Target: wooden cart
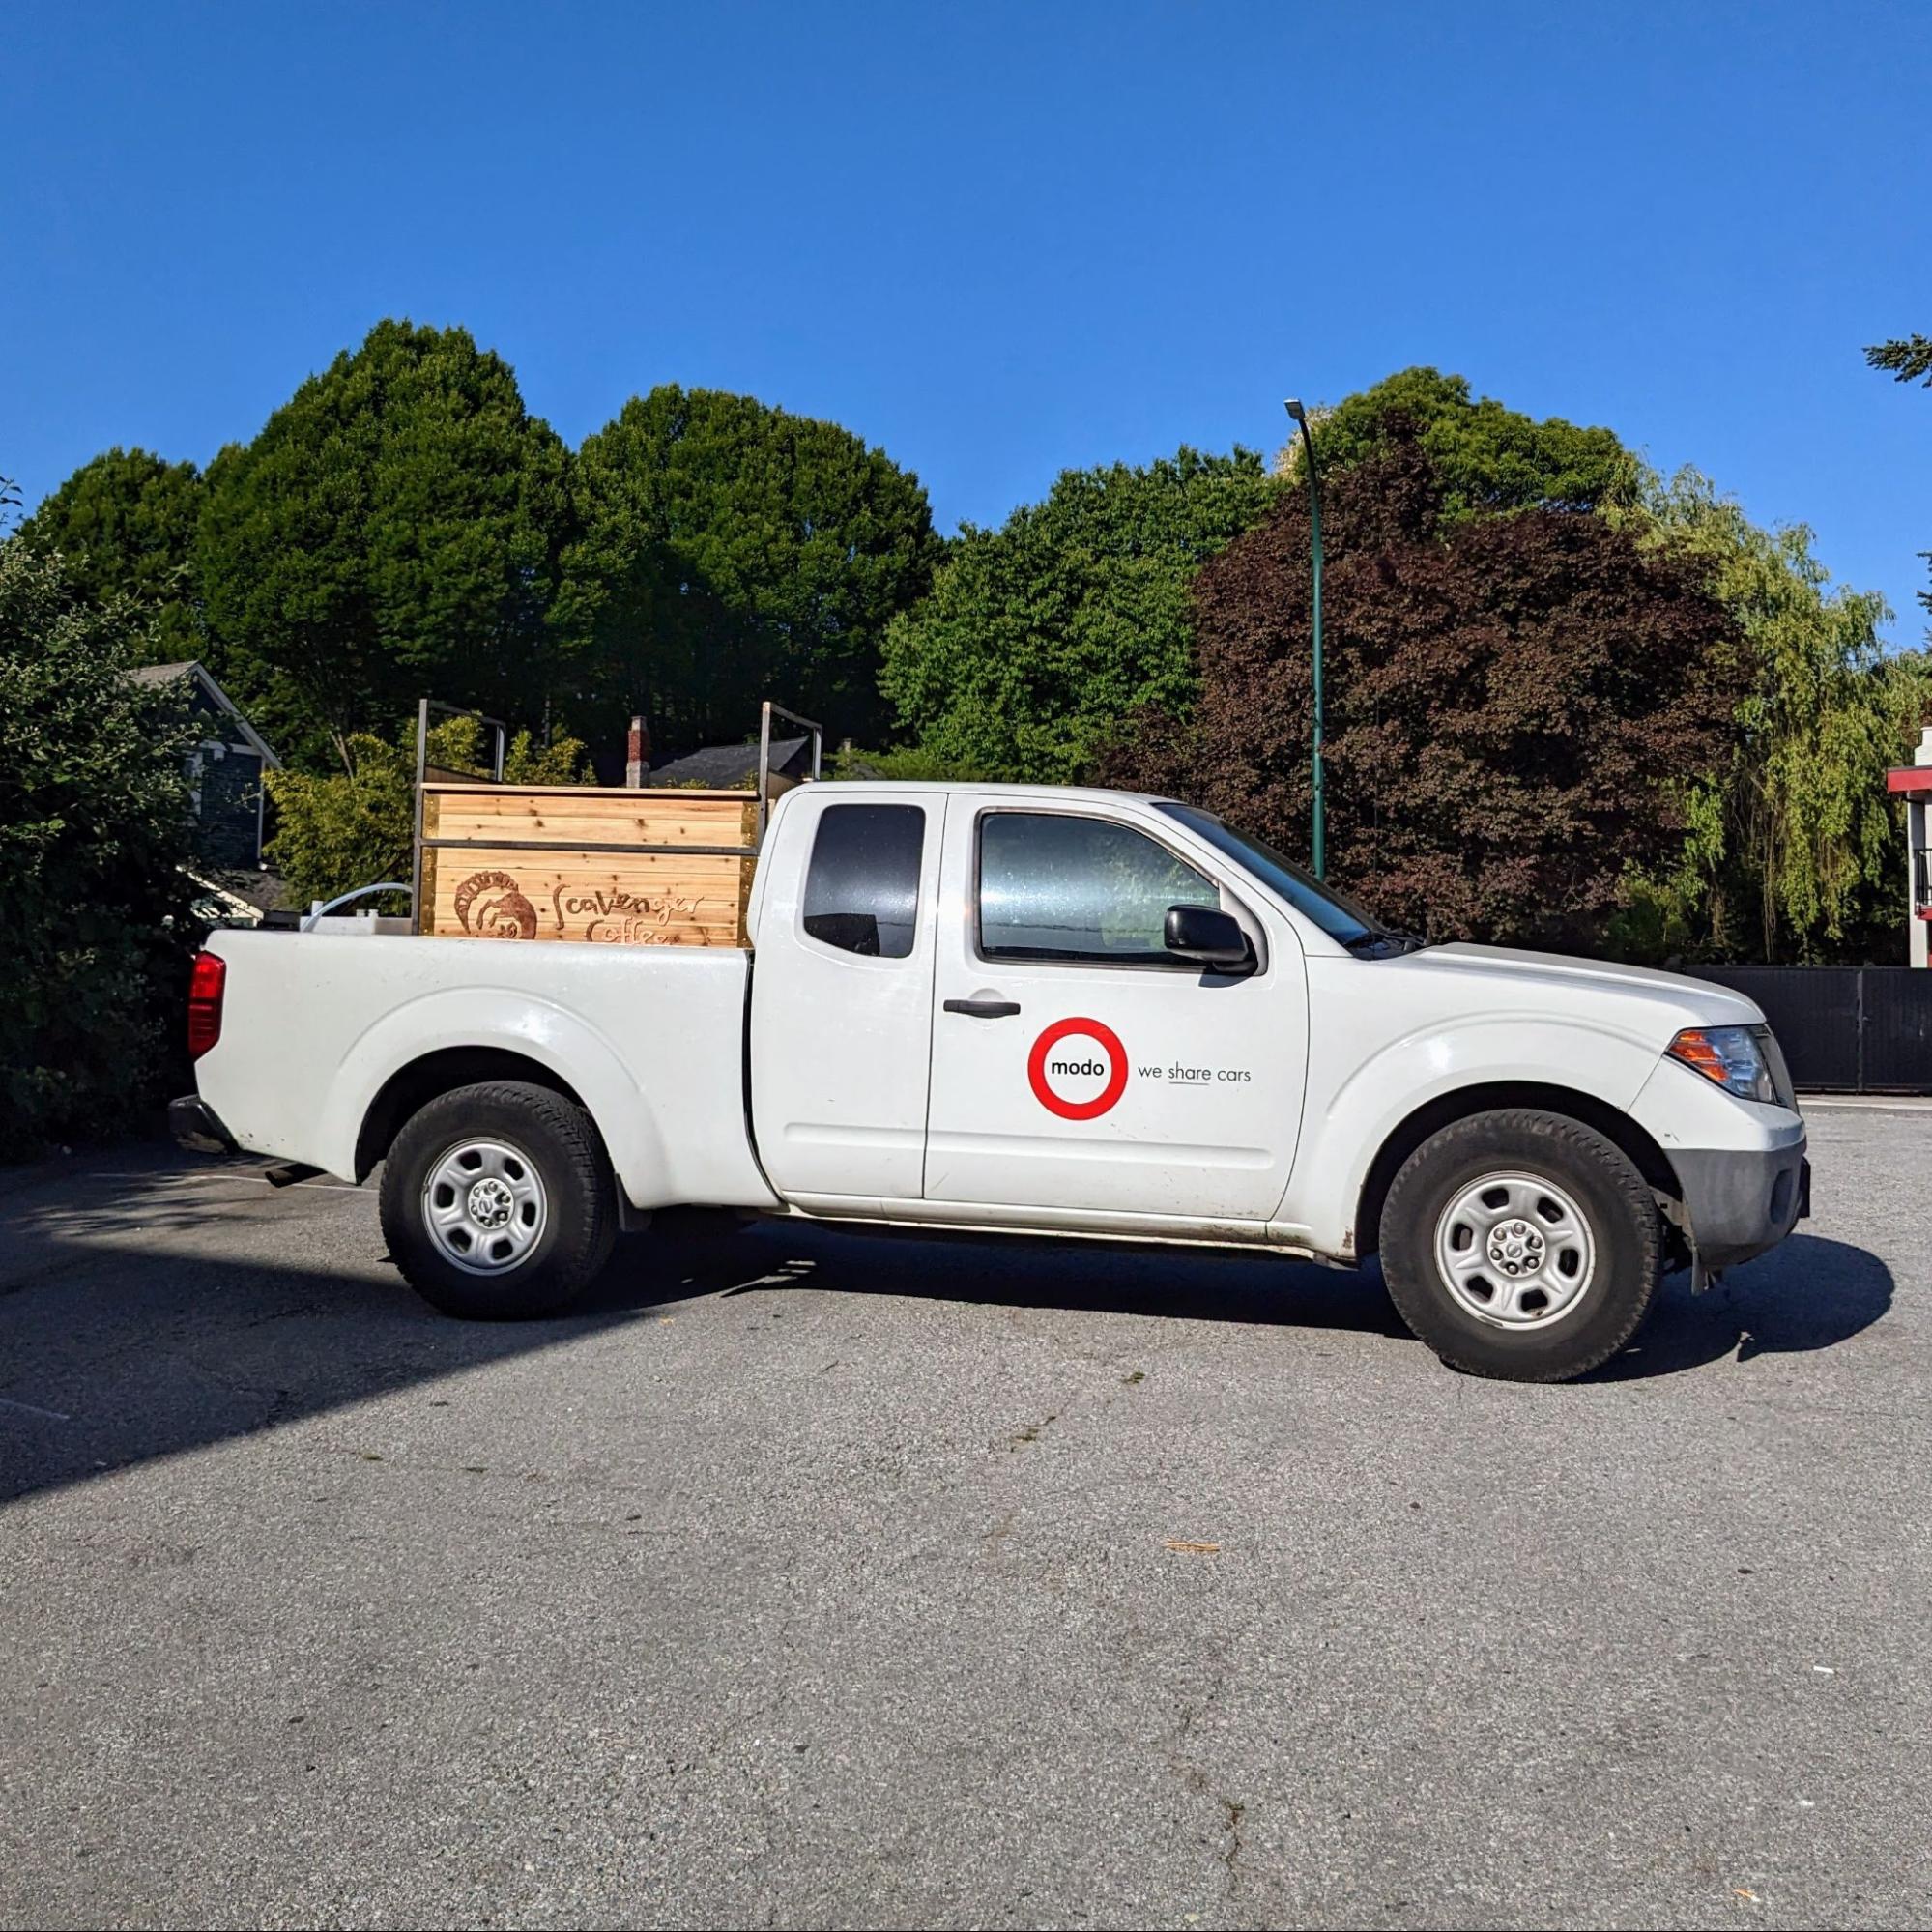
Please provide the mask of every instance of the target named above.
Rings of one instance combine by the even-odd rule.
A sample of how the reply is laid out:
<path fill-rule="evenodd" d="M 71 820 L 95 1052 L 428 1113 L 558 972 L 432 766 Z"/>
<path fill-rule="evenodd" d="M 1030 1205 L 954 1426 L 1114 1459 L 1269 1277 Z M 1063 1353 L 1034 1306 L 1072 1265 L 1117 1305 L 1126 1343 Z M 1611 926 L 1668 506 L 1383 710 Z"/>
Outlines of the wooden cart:
<path fill-rule="evenodd" d="M 811 777 L 821 774 L 821 727 L 767 702 L 763 706 L 757 786 L 752 792 L 511 785 L 502 779 L 505 729 L 499 720 L 481 720 L 496 735 L 490 778 L 437 769 L 427 764 L 429 717 L 451 709 L 425 700 L 419 708 L 414 882 L 417 932 L 434 936 L 604 943 L 743 947 L 754 863 L 773 796 L 793 782 L 773 770 L 770 754 L 773 718 L 799 725 L 811 737 Z"/>

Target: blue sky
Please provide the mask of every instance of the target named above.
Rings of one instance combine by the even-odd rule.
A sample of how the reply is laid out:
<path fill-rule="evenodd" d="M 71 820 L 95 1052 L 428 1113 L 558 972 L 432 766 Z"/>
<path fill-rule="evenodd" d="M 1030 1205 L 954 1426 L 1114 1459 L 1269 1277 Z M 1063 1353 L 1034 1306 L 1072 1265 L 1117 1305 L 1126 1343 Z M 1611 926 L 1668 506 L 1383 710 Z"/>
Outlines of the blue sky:
<path fill-rule="evenodd" d="M 1862 344 L 1932 325 L 1932 6 L 1236 5 L 1198 0 L 1034 5 L 141 5 L 15 7 L 0 46 L 0 466 L 34 499 L 114 442 L 205 462 L 386 313 L 465 326 L 515 364 L 528 401 L 573 443 L 658 381 L 731 388 L 846 423 L 921 475 L 941 523 L 995 522 L 1071 465 L 1283 439 L 1282 395 L 1334 399 L 1407 363 L 1434 362 L 1517 408 L 1610 425 L 1664 468 L 1694 461 L 1764 521 L 1808 521 L 1834 574 L 1889 597 L 1899 642 L 1918 640 L 1932 529 L 1932 397 L 1864 369 Z"/>

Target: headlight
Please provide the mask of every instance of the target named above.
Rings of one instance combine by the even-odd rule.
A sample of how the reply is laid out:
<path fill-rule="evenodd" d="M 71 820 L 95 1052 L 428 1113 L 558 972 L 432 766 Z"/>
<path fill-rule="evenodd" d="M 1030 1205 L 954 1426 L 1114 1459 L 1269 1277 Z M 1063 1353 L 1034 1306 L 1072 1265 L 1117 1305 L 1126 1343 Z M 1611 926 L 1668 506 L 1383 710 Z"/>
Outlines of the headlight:
<path fill-rule="evenodd" d="M 1767 1029 L 1744 1024 L 1685 1029 L 1677 1034 L 1665 1052 L 1738 1097 L 1782 1105 L 1764 1042 Z"/>

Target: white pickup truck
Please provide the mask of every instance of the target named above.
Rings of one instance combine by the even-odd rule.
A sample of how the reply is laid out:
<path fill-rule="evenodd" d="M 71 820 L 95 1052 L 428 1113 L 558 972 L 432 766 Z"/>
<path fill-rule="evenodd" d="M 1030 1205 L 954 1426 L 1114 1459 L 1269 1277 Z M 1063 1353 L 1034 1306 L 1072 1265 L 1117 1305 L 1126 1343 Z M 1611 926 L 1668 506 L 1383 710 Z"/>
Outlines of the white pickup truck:
<path fill-rule="evenodd" d="M 1462 944 L 1427 945 L 1388 930 L 1264 844 L 1181 802 L 1096 790 L 824 783 L 781 797 L 762 846 L 748 913 L 751 948 L 608 945 L 448 937 L 217 933 L 197 965 L 188 1019 L 199 1092 L 175 1104 L 175 1130 L 189 1145 L 247 1149 L 360 1183 L 380 1165 L 383 1230 L 406 1279 L 438 1309 L 468 1317 L 531 1317 L 561 1310 L 603 1268 L 617 1232 L 675 1204 L 846 1222 L 1180 1244 L 1237 1244 L 1350 1266 L 1377 1254 L 1389 1292 L 1412 1329 L 1453 1367 L 1525 1381 L 1574 1377 L 1627 1343 L 1672 1262 L 1707 1275 L 1779 1242 L 1809 1205 L 1805 1134 L 1778 1049 L 1755 1005 L 1728 990 L 1654 970 Z"/>

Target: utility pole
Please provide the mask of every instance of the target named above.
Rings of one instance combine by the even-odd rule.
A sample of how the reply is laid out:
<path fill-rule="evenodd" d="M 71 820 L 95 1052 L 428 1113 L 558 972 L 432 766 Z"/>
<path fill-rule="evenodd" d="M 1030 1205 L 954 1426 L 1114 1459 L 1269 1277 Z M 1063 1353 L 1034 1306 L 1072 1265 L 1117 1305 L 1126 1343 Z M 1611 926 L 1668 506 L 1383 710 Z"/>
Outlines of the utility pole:
<path fill-rule="evenodd" d="M 1325 791 L 1322 750 L 1323 738 L 1322 547 L 1316 458 L 1306 409 L 1300 400 L 1290 398 L 1283 404 L 1291 419 L 1299 426 L 1304 445 L 1311 515 L 1312 549 L 1312 868 L 1318 880 L 1325 880 Z"/>

